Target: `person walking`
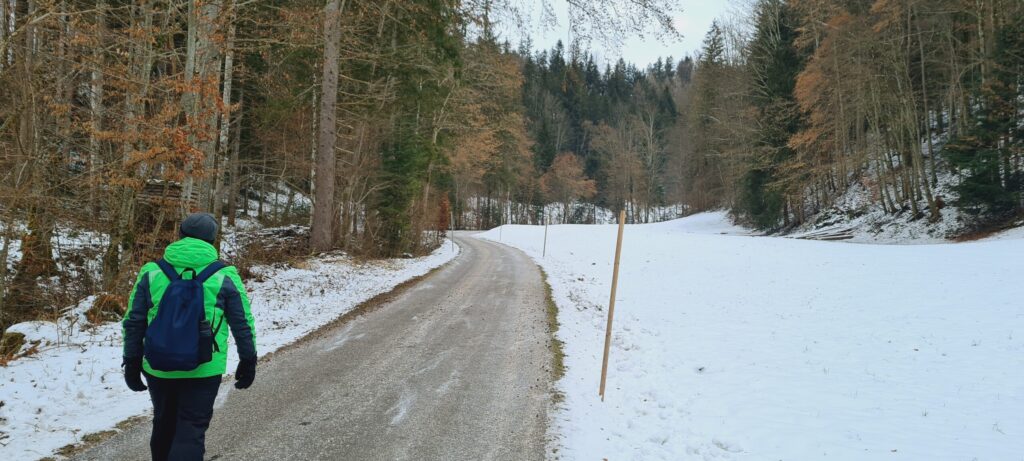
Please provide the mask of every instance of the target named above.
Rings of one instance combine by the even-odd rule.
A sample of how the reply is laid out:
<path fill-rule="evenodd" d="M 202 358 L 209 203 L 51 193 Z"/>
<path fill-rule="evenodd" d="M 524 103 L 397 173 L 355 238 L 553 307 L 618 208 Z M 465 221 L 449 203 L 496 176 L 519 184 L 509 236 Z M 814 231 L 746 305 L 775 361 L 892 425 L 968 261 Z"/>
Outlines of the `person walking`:
<path fill-rule="evenodd" d="M 123 363 L 125 382 L 133 392 L 149 390 L 154 412 L 150 449 L 153 460 L 201 461 L 205 452 L 205 434 L 212 418 L 214 402 L 227 366 L 227 324 L 236 343 L 240 360 L 235 373 L 235 388 L 244 390 L 253 384 L 257 359 L 254 322 L 248 298 L 236 268 L 219 261 L 215 243 L 219 226 L 217 220 L 209 213 L 193 213 L 180 222 L 179 239 L 167 246 L 162 259 L 143 265 L 128 301 L 128 308 L 122 321 L 124 344 Z"/>

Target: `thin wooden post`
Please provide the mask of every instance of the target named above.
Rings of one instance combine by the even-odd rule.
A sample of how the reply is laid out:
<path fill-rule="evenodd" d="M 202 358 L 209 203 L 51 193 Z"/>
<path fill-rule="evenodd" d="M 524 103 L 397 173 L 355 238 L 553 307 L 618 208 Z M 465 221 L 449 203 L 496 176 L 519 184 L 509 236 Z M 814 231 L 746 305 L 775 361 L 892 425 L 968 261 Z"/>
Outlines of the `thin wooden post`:
<path fill-rule="evenodd" d="M 602 402 L 604 401 L 605 389 L 611 338 L 616 293 L 619 270 L 621 250 L 625 220 L 625 210 L 620 210 L 618 231 L 614 262 L 613 271 L 613 275 L 609 305 L 607 324 L 599 392 Z"/>
<path fill-rule="evenodd" d="M 450 239 L 453 253 L 456 252 L 456 248 L 454 240 L 454 218 L 453 211 L 450 211 L 450 224 L 449 228 L 450 235 Z"/>
<path fill-rule="evenodd" d="M 546 251 L 548 232 L 548 223 L 545 221 L 543 248 L 542 253 L 542 258 L 546 258 Z"/>

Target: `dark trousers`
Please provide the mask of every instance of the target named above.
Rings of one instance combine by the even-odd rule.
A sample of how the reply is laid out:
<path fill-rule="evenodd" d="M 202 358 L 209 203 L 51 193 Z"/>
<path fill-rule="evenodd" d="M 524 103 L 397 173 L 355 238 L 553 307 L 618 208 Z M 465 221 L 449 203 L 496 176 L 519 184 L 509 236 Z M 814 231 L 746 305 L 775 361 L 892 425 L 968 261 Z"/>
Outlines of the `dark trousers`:
<path fill-rule="evenodd" d="M 209 426 L 213 413 L 213 406 L 221 381 L 221 376 L 174 379 L 160 378 L 145 374 L 154 410 L 153 428 L 150 443 L 152 459 L 156 461 L 202 461 L 205 450 L 205 434 Z"/>

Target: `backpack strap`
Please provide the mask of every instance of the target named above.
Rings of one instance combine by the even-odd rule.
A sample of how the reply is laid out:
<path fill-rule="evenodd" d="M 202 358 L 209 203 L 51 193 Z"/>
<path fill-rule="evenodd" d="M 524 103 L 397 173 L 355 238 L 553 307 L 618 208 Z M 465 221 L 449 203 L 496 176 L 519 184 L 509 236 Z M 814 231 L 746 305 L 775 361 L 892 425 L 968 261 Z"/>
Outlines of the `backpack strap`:
<path fill-rule="evenodd" d="M 156 261 L 157 264 L 168 278 L 172 282 L 181 278 L 172 265 L 165 260 L 161 258 Z"/>
<path fill-rule="evenodd" d="M 203 283 L 217 272 L 226 267 L 227 267 L 227 264 L 220 260 L 216 260 L 211 263 L 201 272 L 193 279 L 197 281 L 201 284 Z"/>

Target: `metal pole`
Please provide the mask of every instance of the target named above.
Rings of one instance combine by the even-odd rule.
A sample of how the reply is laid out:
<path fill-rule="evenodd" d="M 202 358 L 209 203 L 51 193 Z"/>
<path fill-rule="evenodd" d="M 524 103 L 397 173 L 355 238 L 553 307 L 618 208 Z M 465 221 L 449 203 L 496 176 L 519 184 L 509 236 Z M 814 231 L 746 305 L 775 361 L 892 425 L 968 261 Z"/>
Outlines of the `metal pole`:
<path fill-rule="evenodd" d="M 613 270 L 613 274 L 606 332 L 599 393 L 603 402 L 604 400 L 606 381 L 612 329 L 614 310 L 621 251 L 625 218 L 625 210 L 620 210 L 618 232 Z"/>

